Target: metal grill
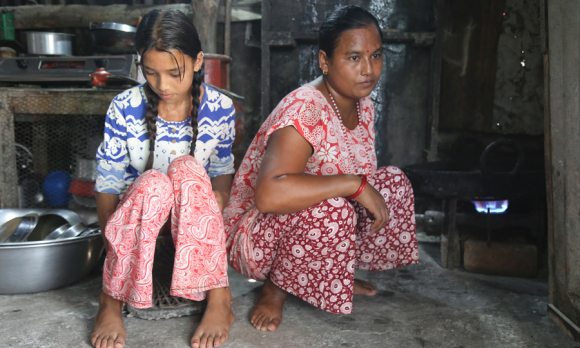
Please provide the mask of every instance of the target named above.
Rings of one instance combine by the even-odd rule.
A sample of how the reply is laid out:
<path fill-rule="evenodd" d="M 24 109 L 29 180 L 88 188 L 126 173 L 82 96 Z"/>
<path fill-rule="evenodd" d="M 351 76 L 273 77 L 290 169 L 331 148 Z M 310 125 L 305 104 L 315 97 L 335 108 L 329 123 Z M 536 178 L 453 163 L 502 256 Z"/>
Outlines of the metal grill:
<path fill-rule="evenodd" d="M 96 201 L 94 197 L 94 183 L 96 176 L 96 168 L 95 153 L 102 139 L 106 112 L 110 102 L 119 91 L 82 89 L 22 89 L 0 88 L 0 124 L 7 126 L 0 134 L 0 142 L 3 146 L 0 156 L 3 163 L 0 180 L 0 205 L 5 208 L 41 208 L 62 207 L 71 209 L 96 208 Z"/>

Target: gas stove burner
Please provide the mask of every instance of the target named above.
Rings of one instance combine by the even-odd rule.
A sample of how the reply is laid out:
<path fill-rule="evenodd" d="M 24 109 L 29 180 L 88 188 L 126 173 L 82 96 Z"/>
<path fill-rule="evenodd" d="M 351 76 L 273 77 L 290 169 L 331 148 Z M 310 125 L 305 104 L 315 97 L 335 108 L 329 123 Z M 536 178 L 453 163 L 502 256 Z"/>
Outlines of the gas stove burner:
<path fill-rule="evenodd" d="M 472 201 L 478 213 L 484 213 L 497 214 L 504 213 L 508 208 L 509 204 L 509 200 L 491 201 L 493 200 L 486 201 L 480 200 L 482 201 Z"/>
<path fill-rule="evenodd" d="M 135 79 L 137 78 L 136 55 L 119 55 L 115 56 L 107 55 L 102 56 L 29 56 L 9 58 L 4 58 L 0 60 L 0 81 L 5 82 L 90 82 L 92 77 L 88 76 L 100 68 L 106 68 L 107 71 L 117 76 L 123 76 Z"/>

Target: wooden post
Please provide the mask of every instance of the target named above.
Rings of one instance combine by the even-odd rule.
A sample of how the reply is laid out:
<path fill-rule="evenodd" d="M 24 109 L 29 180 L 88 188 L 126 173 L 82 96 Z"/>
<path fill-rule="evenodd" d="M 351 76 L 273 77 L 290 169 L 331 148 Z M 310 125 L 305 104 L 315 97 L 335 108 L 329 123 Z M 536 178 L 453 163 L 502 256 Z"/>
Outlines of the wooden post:
<path fill-rule="evenodd" d="M 2 108 L 0 111 L 0 163 L 3 163 L 0 167 L 0 209 L 13 208 L 18 208 L 18 179 L 16 165 L 16 158 L 14 134 L 14 116 L 11 110 Z M 5 96 L 2 101 L 3 106 L 7 103 Z"/>
<path fill-rule="evenodd" d="M 460 246 L 459 235 L 456 224 L 457 212 L 457 198 L 449 198 L 444 201 L 445 221 L 443 226 L 442 235 L 441 251 L 442 265 L 444 268 L 453 269 L 460 267 L 461 255 L 461 250 Z"/>
<path fill-rule="evenodd" d="M 439 126 L 440 98 L 441 80 L 442 53 L 443 39 L 444 34 L 443 31 L 442 19 L 444 8 L 444 0 L 437 0 L 437 9 L 436 14 L 437 30 L 434 44 L 431 50 L 430 65 L 430 89 L 431 93 L 430 98 L 430 105 L 429 128 L 427 130 L 429 145 L 428 143 L 427 161 L 431 162 L 438 160 Z"/>
<path fill-rule="evenodd" d="M 270 29 L 270 7 L 271 5 L 270 0 L 263 0 L 262 5 L 261 39 L 262 40 L 261 51 L 262 52 L 261 59 L 261 116 L 263 122 L 269 116 L 270 110 L 270 46 L 268 40 L 268 33 Z"/>
<path fill-rule="evenodd" d="M 549 110 L 546 116 L 545 127 L 547 156 L 546 163 L 548 208 L 550 212 L 548 235 L 549 271 L 550 281 L 548 313 L 560 326 L 578 342 L 580 342 L 580 276 L 580 232 L 580 120 L 578 116 L 580 112 L 580 43 L 580 2 L 573 0 L 547 0 L 547 15 L 548 53 L 545 63 L 549 73 L 547 87 L 548 99 L 545 107 Z"/>
<path fill-rule="evenodd" d="M 194 19 L 194 24 L 199 34 L 203 51 L 207 53 L 218 53 L 216 43 L 217 19 L 219 7 L 219 0 L 192 0 L 191 5 L 195 14 Z"/>

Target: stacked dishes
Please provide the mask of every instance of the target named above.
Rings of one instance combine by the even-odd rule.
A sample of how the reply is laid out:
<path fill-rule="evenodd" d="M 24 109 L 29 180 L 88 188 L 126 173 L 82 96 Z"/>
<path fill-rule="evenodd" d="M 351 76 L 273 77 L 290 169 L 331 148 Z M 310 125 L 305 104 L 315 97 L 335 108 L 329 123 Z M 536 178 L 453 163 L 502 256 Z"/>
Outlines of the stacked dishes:
<path fill-rule="evenodd" d="M 76 214 L 70 211 L 62 209 L 0 209 L 0 266 L 0 294 L 11 294 L 44 291 L 64 286 L 77 281 L 86 276 L 97 263 L 102 253 L 103 245 L 102 237 L 97 224 L 87 225 L 85 221 Z"/>

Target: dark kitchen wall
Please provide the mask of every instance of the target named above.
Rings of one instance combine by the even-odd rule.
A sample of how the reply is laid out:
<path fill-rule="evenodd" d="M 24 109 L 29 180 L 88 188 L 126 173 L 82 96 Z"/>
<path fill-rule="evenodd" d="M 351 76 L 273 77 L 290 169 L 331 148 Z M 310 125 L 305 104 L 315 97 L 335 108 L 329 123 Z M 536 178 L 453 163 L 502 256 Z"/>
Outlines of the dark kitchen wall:
<path fill-rule="evenodd" d="M 383 30 L 390 29 L 394 32 L 434 32 L 434 0 L 297 0 L 293 1 L 277 0 L 267 0 L 269 4 L 269 18 L 262 19 L 263 31 L 276 32 L 291 32 L 296 39 L 296 47 L 270 47 L 270 78 L 265 87 L 269 89 L 269 97 L 266 103 L 262 102 L 262 107 L 267 104 L 267 110 L 261 110 L 264 119 L 286 94 L 319 76 L 321 72 L 318 67 L 318 46 L 313 38 L 317 38 L 317 29 L 322 21 L 336 8 L 352 4 L 364 6 L 376 15 Z M 384 41 L 384 66 L 380 82 L 371 96 L 374 102 L 376 113 L 377 157 L 380 166 L 389 164 L 401 166 L 424 161 L 427 142 L 429 87 L 429 71 L 431 46 L 408 43 L 395 43 Z M 270 24 L 264 28 L 265 21 Z"/>
<path fill-rule="evenodd" d="M 539 0 L 484 0 L 480 1 L 446 0 L 441 23 L 443 27 L 443 58 L 442 69 L 440 130 L 446 132 L 461 132 L 468 131 L 488 133 L 498 136 L 515 134 L 538 135 L 543 134 L 543 65 L 540 43 L 540 27 Z"/>

